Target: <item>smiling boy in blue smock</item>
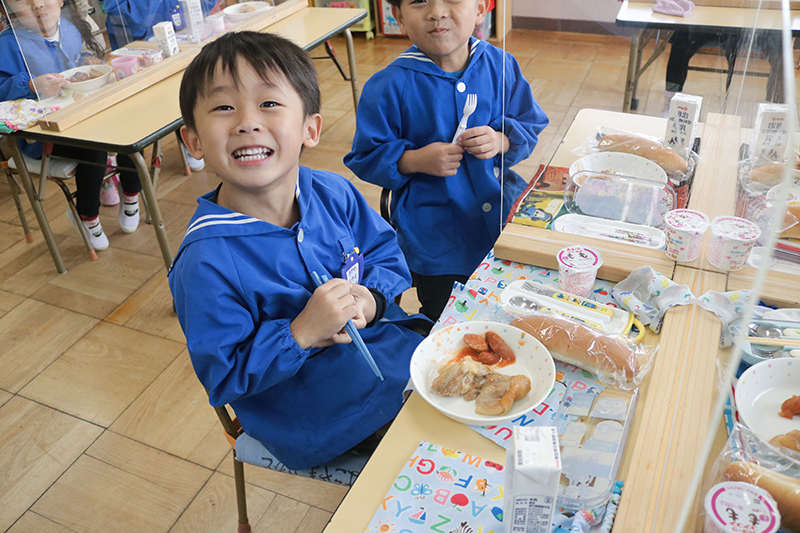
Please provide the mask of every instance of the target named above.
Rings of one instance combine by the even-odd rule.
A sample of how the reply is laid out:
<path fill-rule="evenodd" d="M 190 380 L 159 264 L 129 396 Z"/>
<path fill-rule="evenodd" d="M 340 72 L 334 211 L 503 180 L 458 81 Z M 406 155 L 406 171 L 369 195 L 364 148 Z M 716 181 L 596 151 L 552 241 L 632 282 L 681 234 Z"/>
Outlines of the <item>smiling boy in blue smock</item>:
<path fill-rule="evenodd" d="M 465 282 L 493 245 L 516 197 L 524 190 L 525 182 L 509 168 L 530 156 L 548 119 L 532 96 L 531 89 L 513 56 L 472 36 L 473 28 L 485 19 L 485 0 L 388 0 L 402 30 L 407 34 L 414 45 L 366 82 L 359 104 L 353 148 L 343 161 L 360 179 L 392 190 L 392 221 L 410 268 L 422 307 L 421 311 L 435 321 L 447 303 L 454 281 Z M 457 144 L 451 144 L 469 94 L 477 94 L 477 106 Z"/>
<path fill-rule="evenodd" d="M 244 32 L 227 34 L 204 47 L 185 72 L 180 91 L 181 111 L 186 124 L 180 134 L 194 156 L 203 158 L 222 183 L 217 189 L 201 197 L 169 274 L 169 282 L 194 368 L 215 406 L 231 404 L 246 432 L 263 444 L 291 470 L 317 466 L 354 447 L 395 417 L 401 406 L 403 390 L 409 378 L 410 357 L 422 337 L 403 326 L 409 318 L 392 300 L 410 286 L 410 274 L 391 227 L 374 211 L 350 182 L 339 175 L 298 166 L 301 149 L 317 145 L 321 129 L 320 94 L 313 62 L 304 51 L 287 40 L 271 34 Z M 349 319 L 355 324 L 386 380 L 376 378 L 343 328 Z M 363 279 L 359 284 L 342 278 L 346 255 L 363 254 Z M 334 278 L 315 289 L 312 272 Z"/>

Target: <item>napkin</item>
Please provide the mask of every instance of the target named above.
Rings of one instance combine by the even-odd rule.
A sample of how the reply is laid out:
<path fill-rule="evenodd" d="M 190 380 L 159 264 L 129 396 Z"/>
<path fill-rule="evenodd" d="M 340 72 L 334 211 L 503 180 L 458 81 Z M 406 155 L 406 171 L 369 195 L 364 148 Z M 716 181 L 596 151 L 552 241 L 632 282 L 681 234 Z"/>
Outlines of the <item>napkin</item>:
<path fill-rule="evenodd" d="M 714 291 L 709 291 L 697 299 L 697 304 L 702 308 L 712 312 L 718 316 L 722 323 L 722 328 L 720 342 L 720 347 L 729 347 L 743 325 L 742 320 L 751 292 L 747 289 L 722 293 Z M 753 319 L 760 319 L 769 308 L 756 306 Z"/>
<path fill-rule="evenodd" d="M 629 276 L 613 287 L 611 292 L 614 299 L 620 307 L 634 314 L 645 326 L 649 326 L 654 333 L 659 333 L 663 320 L 663 316 L 669 308 L 678 305 L 686 305 L 694 302 L 695 298 L 688 286 L 678 284 L 648 266 L 644 266 L 631 272 Z"/>
<path fill-rule="evenodd" d="M 33 100 L 25 99 L 0 102 L 0 133 L 9 133 L 35 125 L 45 116 L 49 113 L 58 109 L 58 106 L 50 106 L 42 105 Z"/>
<path fill-rule="evenodd" d="M 691 0 L 657 0 L 652 9 L 655 12 L 668 15 L 685 17 L 690 14 L 695 5 Z"/>

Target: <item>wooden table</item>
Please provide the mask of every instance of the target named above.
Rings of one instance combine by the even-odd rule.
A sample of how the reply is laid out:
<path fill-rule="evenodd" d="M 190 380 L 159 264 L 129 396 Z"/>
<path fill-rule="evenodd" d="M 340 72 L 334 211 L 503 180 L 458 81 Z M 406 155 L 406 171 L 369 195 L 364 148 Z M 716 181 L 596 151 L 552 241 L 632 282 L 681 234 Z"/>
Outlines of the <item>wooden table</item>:
<path fill-rule="evenodd" d="M 626 483 L 613 531 L 619 533 L 675 533 L 678 517 L 686 499 L 689 482 L 699 464 L 699 458 L 709 430 L 713 439 L 711 458 L 704 468 L 706 475 L 727 438 L 723 420 L 711 421 L 711 411 L 719 393 L 717 364 L 729 361 L 731 350 L 718 347 L 722 324 L 717 317 L 695 305 L 674 307 L 667 312 L 660 336 L 648 331 L 645 343 L 660 345 L 654 366 L 639 388 L 639 400 L 619 475 Z M 505 462 L 504 450 L 465 426 L 446 418 L 416 395 L 412 395 L 353 487 L 325 529 L 325 533 L 340 533 L 364 530 L 408 457 L 422 440 L 450 447 L 497 462 Z M 695 207 L 705 209 L 712 214 L 730 214 L 736 201 L 728 190 L 735 190 L 736 168 L 729 163 L 738 151 L 738 143 L 750 132 L 739 128 L 738 117 L 710 114 L 708 123 L 701 126 L 703 166 L 698 166 L 692 200 Z M 578 113 L 551 162 L 555 166 L 568 166 L 577 156 L 570 151 L 593 133 L 598 125 L 606 124 L 659 137 L 665 126 L 664 119 L 606 111 L 586 109 Z M 730 289 L 730 275 L 710 267 L 704 258 L 690 265 L 672 265 L 669 274 L 677 283 L 687 285 L 697 297 L 711 290 L 722 292 Z M 495 245 L 496 257 L 519 260 L 496 253 L 501 244 L 516 257 L 532 257 L 541 262 L 540 248 L 580 241 L 573 236 L 542 230 L 546 235 L 508 235 L 510 224 Z M 693 511 L 684 533 L 701 533 L 704 527 L 699 517 L 703 495 L 702 488 L 690 501 Z M 644 261 L 628 248 L 629 261 L 638 267 Z M 592 246 L 602 246 L 604 241 L 593 240 Z"/>
<path fill-rule="evenodd" d="M 156 168 L 149 169 L 141 153 L 147 146 L 154 145 L 154 156 L 160 153 L 160 141 L 167 135 L 179 129 L 183 125 L 178 102 L 178 90 L 182 77 L 181 71 L 62 131 L 47 131 L 38 126 L 14 133 L 11 138 L 15 142 L 15 137 L 59 144 L 127 154 L 133 159 L 140 178 L 148 216 L 154 227 L 165 265 L 169 267 L 173 258 L 155 192 L 158 177 Z M 315 48 L 339 33 L 345 33 L 353 96 L 356 103 L 358 95 L 354 50 L 349 28 L 367 16 L 364 9 L 305 8 L 261 30 L 276 33 L 288 38 L 307 50 Z M 18 165 L 20 177 L 55 265 L 60 274 L 67 271 L 35 190 L 34 184 L 15 143 L 10 141 L 13 158 L 24 163 Z"/>
<path fill-rule="evenodd" d="M 634 28 L 631 44 L 623 106 L 623 113 L 636 109 L 636 95 L 639 78 L 646 70 L 665 50 L 670 37 L 674 31 L 691 29 L 695 31 L 716 32 L 731 32 L 752 28 L 757 19 L 757 29 L 780 30 L 782 26 L 780 9 L 761 9 L 730 7 L 718 7 L 697 5 L 687 17 L 681 17 L 659 14 L 652 11 L 653 2 L 632 2 L 624 0 L 616 19 L 616 25 Z M 800 11 L 792 10 L 791 15 L 791 26 L 793 33 L 800 33 Z M 653 53 L 642 66 L 642 53 L 647 44 L 655 39 L 656 43 Z"/>
<path fill-rule="evenodd" d="M 554 269 L 558 268 L 555 258 L 557 251 L 570 244 L 583 244 L 597 249 L 602 255 L 604 260 L 598 277 L 617 283 L 629 275 L 631 264 L 648 265 L 668 277 L 673 277 L 675 262 L 666 257 L 663 251 L 607 241 L 586 236 L 571 235 L 519 224 L 508 224 L 495 243 L 495 255 L 500 258 Z M 577 113 L 549 164 L 567 168 L 580 157 L 571 151 L 594 135 L 598 126 L 612 126 L 618 129 L 636 132 L 659 138 L 663 137 L 666 127 L 666 118 L 655 117 L 592 109 L 582 109 Z"/>

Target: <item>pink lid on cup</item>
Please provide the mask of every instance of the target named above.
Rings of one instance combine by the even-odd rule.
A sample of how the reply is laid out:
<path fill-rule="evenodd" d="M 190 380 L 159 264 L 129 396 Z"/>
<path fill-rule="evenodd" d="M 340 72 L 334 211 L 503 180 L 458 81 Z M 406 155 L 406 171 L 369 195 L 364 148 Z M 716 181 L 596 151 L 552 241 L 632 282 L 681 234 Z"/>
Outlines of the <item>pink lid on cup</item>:
<path fill-rule="evenodd" d="M 776 533 L 780 527 L 781 518 L 775 501 L 767 491 L 757 486 L 741 482 L 722 482 L 712 487 L 706 495 L 704 503 L 706 514 L 705 533 L 737 533 L 741 532 L 766 533 Z"/>
<path fill-rule="evenodd" d="M 562 270 L 567 273 L 578 273 L 593 272 L 600 268 L 603 262 L 602 257 L 599 253 L 590 247 L 576 245 L 564 248 L 558 252 L 557 259 Z"/>
<path fill-rule="evenodd" d="M 721 216 L 715 218 L 711 224 L 714 235 L 733 240 L 738 240 L 746 243 L 757 240 L 761 235 L 761 231 L 757 224 L 742 218 L 730 216 Z"/>
<path fill-rule="evenodd" d="M 674 228 L 689 233 L 694 233 L 698 235 L 702 234 L 707 229 L 709 222 L 708 216 L 701 212 L 689 209 L 676 209 L 665 213 L 664 218 L 665 222 Z"/>

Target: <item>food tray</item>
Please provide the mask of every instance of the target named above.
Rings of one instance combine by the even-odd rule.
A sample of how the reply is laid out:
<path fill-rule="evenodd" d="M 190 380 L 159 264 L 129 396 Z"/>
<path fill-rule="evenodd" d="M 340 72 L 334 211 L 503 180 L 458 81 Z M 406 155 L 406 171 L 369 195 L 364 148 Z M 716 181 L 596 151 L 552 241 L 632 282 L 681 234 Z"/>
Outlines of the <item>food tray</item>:
<path fill-rule="evenodd" d="M 664 224 L 663 217 L 665 213 L 675 208 L 676 204 L 675 192 L 670 186 L 662 182 L 627 176 L 587 171 L 581 171 L 571 176 L 564 191 L 565 208 L 571 213 L 636 224 L 660 227 Z"/>

